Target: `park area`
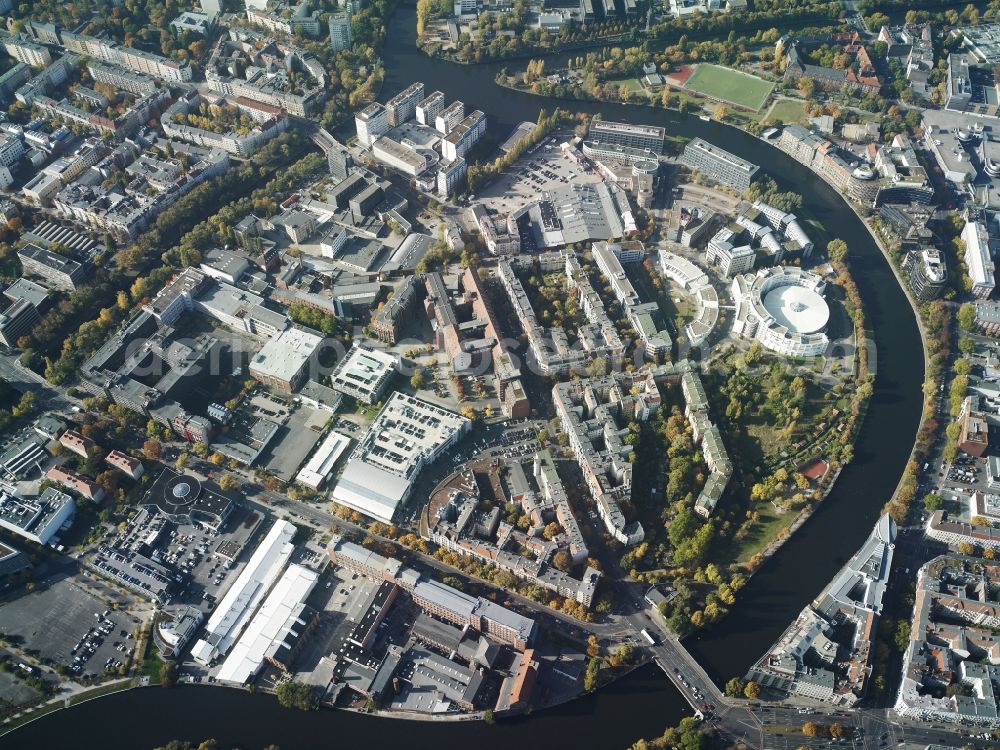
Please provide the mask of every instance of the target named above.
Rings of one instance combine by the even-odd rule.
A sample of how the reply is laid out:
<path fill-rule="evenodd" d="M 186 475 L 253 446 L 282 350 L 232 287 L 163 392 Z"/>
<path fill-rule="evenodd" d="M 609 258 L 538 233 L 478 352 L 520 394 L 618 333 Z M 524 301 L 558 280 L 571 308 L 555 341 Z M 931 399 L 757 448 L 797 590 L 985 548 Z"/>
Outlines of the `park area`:
<path fill-rule="evenodd" d="M 752 75 L 717 65 L 701 63 L 687 81 L 685 88 L 690 91 L 702 94 L 721 101 L 756 111 L 760 109 L 773 89 L 775 84 Z"/>

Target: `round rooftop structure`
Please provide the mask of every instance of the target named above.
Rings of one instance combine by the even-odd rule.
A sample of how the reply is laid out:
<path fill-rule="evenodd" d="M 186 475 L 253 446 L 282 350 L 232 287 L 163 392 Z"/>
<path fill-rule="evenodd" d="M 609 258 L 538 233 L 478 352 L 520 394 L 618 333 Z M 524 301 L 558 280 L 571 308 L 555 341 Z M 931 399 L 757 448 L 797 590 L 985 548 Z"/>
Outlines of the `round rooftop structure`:
<path fill-rule="evenodd" d="M 803 286 L 789 285 L 773 289 L 765 294 L 762 301 L 764 308 L 773 316 L 775 323 L 788 329 L 790 333 L 805 334 L 815 333 L 824 329 L 829 321 L 830 313 L 828 304 L 821 295 L 812 289 Z"/>
<path fill-rule="evenodd" d="M 826 284 L 822 277 L 799 268 L 778 266 L 759 270 L 755 273 L 734 277 L 732 291 L 735 307 L 734 333 L 757 340 L 768 349 L 782 355 L 808 357 L 822 355 L 830 341 L 825 332 L 830 316 L 829 306 L 824 297 Z"/>
<path fill-rule="evenodd" d="M 163 488 L 163 494 L 158 504 L 172 513 L 186 513 L 189 506 L 197 500 L 201 494 L 201 482 L 196 478 L 189 475 L 180 475 L 170 479 Z"/>

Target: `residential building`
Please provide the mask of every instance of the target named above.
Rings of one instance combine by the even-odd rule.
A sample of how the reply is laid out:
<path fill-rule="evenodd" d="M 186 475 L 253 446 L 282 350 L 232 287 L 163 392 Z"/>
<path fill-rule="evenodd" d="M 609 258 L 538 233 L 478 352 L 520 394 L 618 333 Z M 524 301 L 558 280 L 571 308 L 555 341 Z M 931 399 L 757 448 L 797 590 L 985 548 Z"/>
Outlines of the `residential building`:
<path fill-rule="evenodd" d="M 103 489 L 88 478 L 64 466 L 49 468 L 44 477 L 96 503 L 102 502 L 105 494 Z"/>
<path fill-rule="evenodd" d="M 483 112 L 476 110 L 454 127 L 450 131 L 441 142 L 443 157 L 450 162 L 465 156 L 468 152 L 480 139 L 486 130 L 486 117 Z"/>
<path fill-rule="evenodd" d="M 60 444 L 68 450 L 85 459 L 88 459 L 94 447 L 93 441 L 85 437 L 75 430 L 66 430 L 59 439 Z"/>
<path fill-rule="evenodd" d="M 424 97 L 424 84 L 420 82 L 415 82 L 389 100 L 385 106 L 388 123 L 390 127 L 396 127 L 413 118 L 415 114 L 417 103 L 422 101 Z"/>
<path fill-rule="evenodd" d="M 441 134 L 448 135 L 454 127 L 458 125 L 465 117 L 465 106 L 463 102 L 457 100 L 439 112 L 434 119 L 434 126 Z"/>
<path fill-rule="evenodd" d="M 328 26 L 331 48 L 334 53 L 350 49 L 352 45 L 351 16 L 349 12 L 332 13 L 329 16 Z"/>
<path fill-rule="evenodd" d="M 440 165 L 437 175 L 437 190 L 439 197 L 446 199 L 452 196 L 464 183 L 467 175 L 468 167 L 464 158 L 460 157 L 452 161 Z"/>
<path fill-rule="evenodd" d="M 138 480 L 144 472 L 144 466 L 140 460 L 122 452 L 117 450 L 113 450 L 105 457 L 105 462 L 110 466 L 122 472 L 134 480 Z"/>
<path fill-rule="evenodd" d="M 376 102 L 371 104 L 355 116 L 355 121 L 358 140 L 364 146 L 370 148 L 378 138 L 384 135 L 390 128 L 388 114 L 384 106 Z"/>
<path fill-rule="evenodd" d="M 434 127 L 437 116 L 444 108 L 445 104 L 445 97 L 442 91 L 434 91 L 416 105 L 415 112 L 416 118 L 419 124 L 429 127 Z"/>

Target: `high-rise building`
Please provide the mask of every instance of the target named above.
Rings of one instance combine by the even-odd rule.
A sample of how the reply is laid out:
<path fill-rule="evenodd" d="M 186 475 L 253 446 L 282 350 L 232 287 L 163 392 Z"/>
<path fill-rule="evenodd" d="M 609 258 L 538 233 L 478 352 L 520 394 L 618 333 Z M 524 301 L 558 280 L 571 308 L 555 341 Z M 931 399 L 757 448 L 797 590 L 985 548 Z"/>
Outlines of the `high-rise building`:
<path fill-rule="evenodd" d="M 334 146 L 327 152 L 328 166 L 331 175 L 341 180 L 345 180 L 354 164 L 352 155 L 345 149 Z"/>
<path fill-rule="evenodd" d="M 200 3 L 203 13 L 213 19 L 219 15 L 222 11 L 223 0 L 200 0 Z"/>
<path fill-rule="evenodd" d="M 437 188 L 439 196 L 443 198 L 448 198 L 454 193 L 456 189 L 464 180 L 467 174 L 467 164 L 464 158 L 460 157 L 451 162 L 441 165 L 437 177 Z"/>
<path fill-rule="evenodd" d="M 366 147 L 371 147 L 375 140 L 386 133 L 390 128 L 386 108 L 381 104 L 376 102 L 370 105 L 355 116 L 358 141 Z"/>
<path fill-rule="evenodd" d="M 387 113 L 389 126 L 395 127 L 409 120 L 414 116 L 417 104 L 424 98 L 424 84 L 420 82 L 415 82 L 388 101 L 385 106 Z"/>
<path fill-rule="evenodd" d="M 331 13 L 329 19 L 329 32 L 331 48 L 334 52 L 350 49 L 352 45 L 351 18 L 351 12 L 342 12 L 338 13 Z"/>
<path fill-rule="evenodd" d="M 421 124 L 430 127 L 434 127 L 435 123 L 435 119 L 444 107 L 445 98 L 443 92 L 439 91 L 434 91 L 416 105 L 416 119 Z"/>

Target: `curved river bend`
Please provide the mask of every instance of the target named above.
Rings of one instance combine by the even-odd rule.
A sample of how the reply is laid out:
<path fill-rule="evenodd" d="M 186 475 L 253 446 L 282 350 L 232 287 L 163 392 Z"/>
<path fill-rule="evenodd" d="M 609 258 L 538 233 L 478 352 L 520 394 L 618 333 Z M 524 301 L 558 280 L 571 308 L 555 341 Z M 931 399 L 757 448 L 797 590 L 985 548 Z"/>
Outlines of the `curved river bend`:
<path fill-rule="evenodd" d="M 913 312 L 887 263 L 860 220 L 833 189 L 797 161 L 741 130 L 673 112 L 627 105 L 568 102 L 561 105 L 573 111 L 601 112 L 606 119 L 663 125 L 671 135 L 700 136 L 762 166 L 783 188 L 803 195 L 802 216 L 815 218 L 850 245 L 852 271 L 862 295 L 877 347 L 875 392 L 855 449 L 855 461 L 843 471 L 832 493 L 806 524 L 754 575 L 729 616 L 718 627 L 687 640 L 687 646 L 717 681 L 743 673 L 859 546 L 894 490 L 912 446 L 922 406 L 923 354 Z M 488 727 L 478 723 L 415 723 L 337 712 L 297 713 L 282 709 L 272 697 L 205 687 L 185 687 L 170 691 L 150 689 L 118 694 L 49 715 L 0 740 L 0 748 L 52 748 L 69 746 L 84 737 L 106 750 L 144 750 L 173 738 L 199 740 L 212 736 L 224 744 L 256 748 L 274 742 L 284 750 L 310 750 L 328 745 L 418 750 L 475 744 L 478 749 L 563 745 L 586 750 L 622 750 L 639 737 L 653 736 L 687 712 L 687 705 L 655 669 L 646 668 L 605 690 L 558 709 Z M 398 10 L 389 27 L 384 99 L 417 80 L 488 114 L 490 139 L 504 139 L 520 121 L 535 120 L 542 105 L 551 110 L 560 103 L 497 87 L 493 82 L 499 65 L 459 66 L 426 57 L 414 47 L 415 9 L 411 4 Z"/>

